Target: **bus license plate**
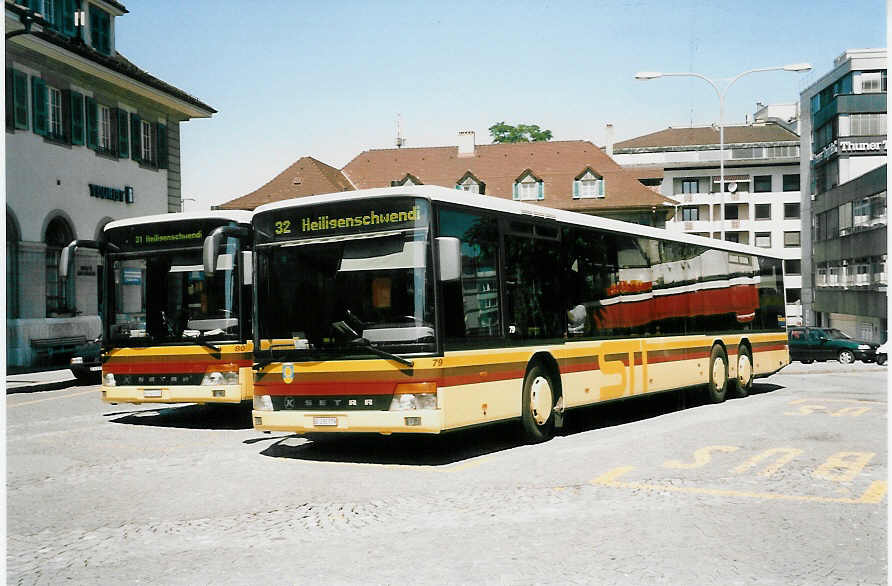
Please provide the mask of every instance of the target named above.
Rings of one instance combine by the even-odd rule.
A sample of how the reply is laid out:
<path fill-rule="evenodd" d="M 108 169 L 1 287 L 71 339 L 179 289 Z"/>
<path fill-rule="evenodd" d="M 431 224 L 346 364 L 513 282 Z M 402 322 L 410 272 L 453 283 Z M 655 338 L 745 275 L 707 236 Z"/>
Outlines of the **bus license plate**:
<path fill-rule="evenodd" d="M 158 398 L 162 397 L 162 389 L 145 389 L 144 392 L 144 398 Z"/>
<path fill-rule="evenodd" d="M 319 416 L 313 418 L 313 422 L 314 426 L 337 426 L 338 422 L 337 417 L 317 417 Z"/>

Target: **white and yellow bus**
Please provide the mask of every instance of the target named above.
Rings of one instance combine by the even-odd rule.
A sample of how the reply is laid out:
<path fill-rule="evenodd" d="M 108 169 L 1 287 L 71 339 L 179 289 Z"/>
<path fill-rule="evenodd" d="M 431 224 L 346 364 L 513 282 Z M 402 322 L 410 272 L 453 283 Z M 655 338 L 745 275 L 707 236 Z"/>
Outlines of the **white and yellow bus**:
<path fill-rule="evenodd" d="M 241 403 L 251 400 L 253 387 L 251 318 L 252 302 L 252 278 L 250 211 L 211 211 L 147 216 L 110 222 L 104 229 L 101 241 L 74 241 L 65 249 L 60 263 L 65 273 L 77 247 L 99 249 L 103 257 L 102 350 L 101 398 L 108 403 Z M 204 274 L 202 251 L 207 238 L 219 269 L 214 276 Z"/>
<path fill-rule="evenodd" d="M 519 420 L 531 442 L 549 438 L 573 408 L 640 395 L 702 385 L 712 402 L 722 402 L 730 391 L 746 395 L 755 377 L 772 374 L 788 364 L 781 260 L 755 248 L 433 186 L 411 186 L 313 196 L 260 206 L 253 214 L 256 294 L 254 427 L 263 431 L 316 432 L 436 433 L 510 419 Z"/>

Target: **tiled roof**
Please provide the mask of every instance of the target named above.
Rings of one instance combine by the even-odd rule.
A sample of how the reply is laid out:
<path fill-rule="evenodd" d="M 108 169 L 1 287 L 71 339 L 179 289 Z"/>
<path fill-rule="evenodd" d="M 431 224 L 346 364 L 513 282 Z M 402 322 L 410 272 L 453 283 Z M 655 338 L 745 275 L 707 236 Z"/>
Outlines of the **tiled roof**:
<path fill-rule="evenodd" d="M 221 209 L 239 209 L 252 210 L 262 204 L 303 196 L 354 190 L 349 182 L 339 170 L 311 157 L 303 157 L 270 181 L 253 192 L 218 206 Z"/>
<path fill-rule="evenodd" d="M 50 43 L 145 84 L 191 105 L 207 111 L 210 115 L 217 112 L 214 108 L 183 91 L 155 77 L 136 66 L 118 52 L 111 56 L 102 54 L 89 46 L 80 38 L 74 38 L 59 34 L 50 29 L 46 28 L 42 30 L 32 30 L 31 34 Z M 10 2 L 6 2 L 6 8 L 19 14 L 24 13 L 26 9 Z M 124 6 L 114 2 L 109 3 L 126 12 Z"/>
<path fill-rule="evenodd" d="M 534 203 L 554 208 L 584 212 L 648 209 L 673 201 L 640 184 L 634 175 L 621 167 L 595 145 L 587 141 L 562 141 L 504 144 L 478 145 L 473 155 L 459 156 L 457 146 L 371 150 L 362 152 L 339 171 L 309 157 L 304 157 L 268 183 L 252 193 L 223 204 L 221 208 L 252 209 L 261 204 L 299 196 L 353 189 L 387 187 L 411 174 L 424 184 L 454 187 L 469 171 L 484 184 L 486 195 L 511 199 L 515 182 L 527 169 L 544 182 L 545 199 Z M 589 167 L 605 179 L 606 197 L 597 199 L 572 199 L 573 181 Z M 290 177 L 303 173 L 309 178 L 313 167 L 320 176 L 319 181 L 311 184 L 308 180 L 294 186 Z"/>
<path fill-rule="evenodd" d="M 629 149 L 643 149 L 711 145 L 719 145 L 719 128 L 708 127 L 669 128 L 649 134 L 624 141 L 615 143 L 614 148 L 615 153 Z M 798 135 L 777 124 L 771 123 L 737 126 L 726 126 L 724 130 L 724 141 L 726 145 L 737 144 L 783 142 L 799 141 Z"/>

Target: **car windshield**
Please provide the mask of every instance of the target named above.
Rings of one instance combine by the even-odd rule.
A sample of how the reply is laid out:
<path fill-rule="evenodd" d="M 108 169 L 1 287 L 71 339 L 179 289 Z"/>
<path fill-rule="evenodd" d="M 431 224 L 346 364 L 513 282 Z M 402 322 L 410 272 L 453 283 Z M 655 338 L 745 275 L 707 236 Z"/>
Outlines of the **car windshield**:
<path fill-rule="evenodd" d="M 827 329 L 826 332 L 828 337 L 832 339 L 851 340 L 852 338 L 840 330 L 838 329 Z"/>
<path fill-rule="evenodd" d="M 112 259 L 111 266 L 113 280 L 110 312 L 107 317 L 109 324 L 109 337 L 112 344 L 190 343 L 240 338 L 237 260 L 238 256 L 238 242 L 230 238 L 218 258 L 218 272 L 210 278 L 203 271 L 201 249 L 157 252 L 143 256 Z"/>
<path fill-rule="evenodd" d="M 404 354 L 434 351 L 433 292 L 428 231 L 427 227 L 371 233 L 355 234 L 341 238 L 318 238 L 265 247 L 258 250 L 258 325 L 260 338 L 276 340 L 273 349 L 286 349 L 298 359 L 376 354 L 375 350 Z"/>

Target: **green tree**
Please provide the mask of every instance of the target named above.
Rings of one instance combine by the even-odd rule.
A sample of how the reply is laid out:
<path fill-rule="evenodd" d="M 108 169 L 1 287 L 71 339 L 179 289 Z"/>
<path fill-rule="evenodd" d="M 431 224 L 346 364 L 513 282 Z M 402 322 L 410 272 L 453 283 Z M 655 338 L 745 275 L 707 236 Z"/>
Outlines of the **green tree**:
<path fill-rule="evenodd" d="M 503 121 L 489 127 L 490 134 L 494 143 L 511 143 L 526 142 L 547 141 L 552 139 L 552 133 L 550 130 L 543 130 L 537 125 L 532 125 L 520 124 L 516 126 L 508 125 Z"/>

